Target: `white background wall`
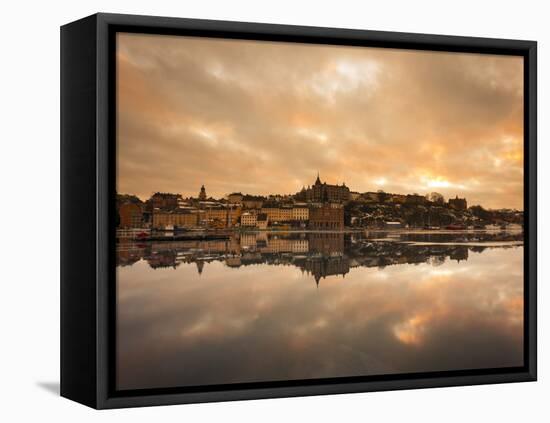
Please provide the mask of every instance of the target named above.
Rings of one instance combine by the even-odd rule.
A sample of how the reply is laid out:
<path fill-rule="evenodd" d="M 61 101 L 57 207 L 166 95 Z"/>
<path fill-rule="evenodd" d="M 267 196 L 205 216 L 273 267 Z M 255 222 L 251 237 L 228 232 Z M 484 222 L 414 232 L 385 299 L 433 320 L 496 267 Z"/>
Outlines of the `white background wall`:
<path fill-rule="evenodd" d="M 352 420 L 425 422 L 508 421 L 549 421 L 550 370 L 546 358 L 549 352 L 548 328 L 550 304 L 545 280 L 548 275 L 548 247 L 539 242 L 539 383 L 529 383 L 392 392 L 162 407 L 97 412 L 59 397 L 54 392 L 59 382 L 59 37 L 59 25 L 99 11 L 245 21 L 506 38 L 533 39 L 539 41 L 539 194 L 540 238 L 550 240 L 548 224 L 549 200 L 548 190 L 550 150 L 547 142 L 549 136 L 550 32 L 545 1 L 422 1 L 359 1 L 301 2 L 297 0 L 245 1 L 202 0 L 193 2 L 154 0 L 84 1 L 9 1 L 2 4 L 0 80 L 1 84 L 0 222 L 0 273 L 1 300 L 0 343 L 0 419 L 4 421 L 61 420 L 85 422 L 100 419 L 106 421 L 231 421 L 331 421 Z M 27 236 L 30 228 L 36 236 Z"/>

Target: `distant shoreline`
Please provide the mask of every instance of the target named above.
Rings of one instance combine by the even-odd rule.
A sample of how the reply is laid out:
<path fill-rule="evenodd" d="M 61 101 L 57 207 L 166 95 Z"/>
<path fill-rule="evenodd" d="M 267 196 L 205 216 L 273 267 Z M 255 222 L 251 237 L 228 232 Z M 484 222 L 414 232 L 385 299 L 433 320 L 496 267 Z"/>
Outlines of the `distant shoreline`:
<path fill-rule="evenodd" d="M 412 228 L 364 229 L 366 228 L 354 229 L 350 228 L 341 230 L 253 230 L 229 229 L 218 232 L 204 232 L 192 231 L 182 232 L 176 235 L 170 236 L 151 236 L 143 239 L 135 238 L 117 238 L 116 243 L 135 242 L 190 241 L 211 240 L 221 240 L 228 239 L 237 234 L 298 234 L 346 234 L 369 233 L 415 234 L 447 234 L 451 235 L 468 234 L 473 234 L 477 233 L 481 234 L 490 233 L 496 234 L 501 233 L 522 233 L 524 229 L 520 228 L 500 229 L 501 228 L 480 229 L 432 229 Z"/>

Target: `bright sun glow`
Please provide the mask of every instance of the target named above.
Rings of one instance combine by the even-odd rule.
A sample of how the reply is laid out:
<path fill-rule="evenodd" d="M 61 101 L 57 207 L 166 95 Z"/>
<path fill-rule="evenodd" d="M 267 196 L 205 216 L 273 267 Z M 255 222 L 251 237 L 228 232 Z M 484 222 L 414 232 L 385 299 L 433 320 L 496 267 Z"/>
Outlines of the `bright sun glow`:
<path fill-rule="evenodd" d="M 448 181 L 444 180 L 430 180 L 432 181 L 428 181 L 427 185 L 431 188 L 447 188 L 451 186 L 451 185 Z"/>
<path fill-rule="evenodd" d="M 376 186 L 382 186 L 386 185 L 388 179 L 381 177 L 379 178 L 378 178 L 373 181 Z"/>

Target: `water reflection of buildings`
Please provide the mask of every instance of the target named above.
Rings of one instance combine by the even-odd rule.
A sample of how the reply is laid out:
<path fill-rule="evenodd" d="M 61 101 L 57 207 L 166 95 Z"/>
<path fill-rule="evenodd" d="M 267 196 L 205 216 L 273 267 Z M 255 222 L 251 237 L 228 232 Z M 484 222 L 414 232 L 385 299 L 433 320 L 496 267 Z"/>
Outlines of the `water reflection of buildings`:
<path fill-rule="evenodd" d="M 227 267 L 236 268 L 258 264 L 295 266 L 313 277 L 317 284 L 323 278 L 340 275 L 344 277 L 353 267 L 381 267 L 403 264 L 430 263 L 435 266 L 443 263 L 448 259 L 460 262 L 468 259 L 470 252 L 478 253 L 487 248 L 479 245 L 472 246 L 456 244 L 448 245 L 434 243 L 432 239 L 415 239 L 421 243 L 411 244 L 410 239 L 396 240 L 389 242 L 376 241 L 359 234 L 327 233 L 244 233 L 227 239 L 204 241 L 147 242 L 142 244 L 132 243 L 118 243 L 117 248 L 117 266 L 131 265 L 144 258 L 152 269 L 165 268 L 174 268 L 183 263 L 194 263 L 199 274 L 204 273 L 207 263 L 216 262 L 223 262 Z"/>
<path fill-rule="evenodd" d="M 349 274 L 350 266 L 349 258 L 347 256 L 335 257 L 330 256 L 328 257 L 323 256 L 319 257 L 314 257 L 305 261 L 301 267 L 303 271 L 313 276 L 318 287 L 321 278 L 326 278 L 327 276 L 342 275 L 343 278 L 348 272 Z M 298 265 L 300 263 L 294 263 Z"/>

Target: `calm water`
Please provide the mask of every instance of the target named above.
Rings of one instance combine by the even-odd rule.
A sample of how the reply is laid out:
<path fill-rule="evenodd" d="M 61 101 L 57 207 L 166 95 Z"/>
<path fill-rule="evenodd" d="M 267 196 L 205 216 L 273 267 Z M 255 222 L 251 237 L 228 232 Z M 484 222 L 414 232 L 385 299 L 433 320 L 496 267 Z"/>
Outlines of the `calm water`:
<path fill-rule="evenodd" d="M 117 321 L 117 389 L 132 389 L 433 371 L 518 366 L 523 365 L 523 250 L 521 234 L 454 233 L 408 234 L 383 233 L 357 234 L 276 234 L 242 234 L 229 240 L 118 244 Z"/>

